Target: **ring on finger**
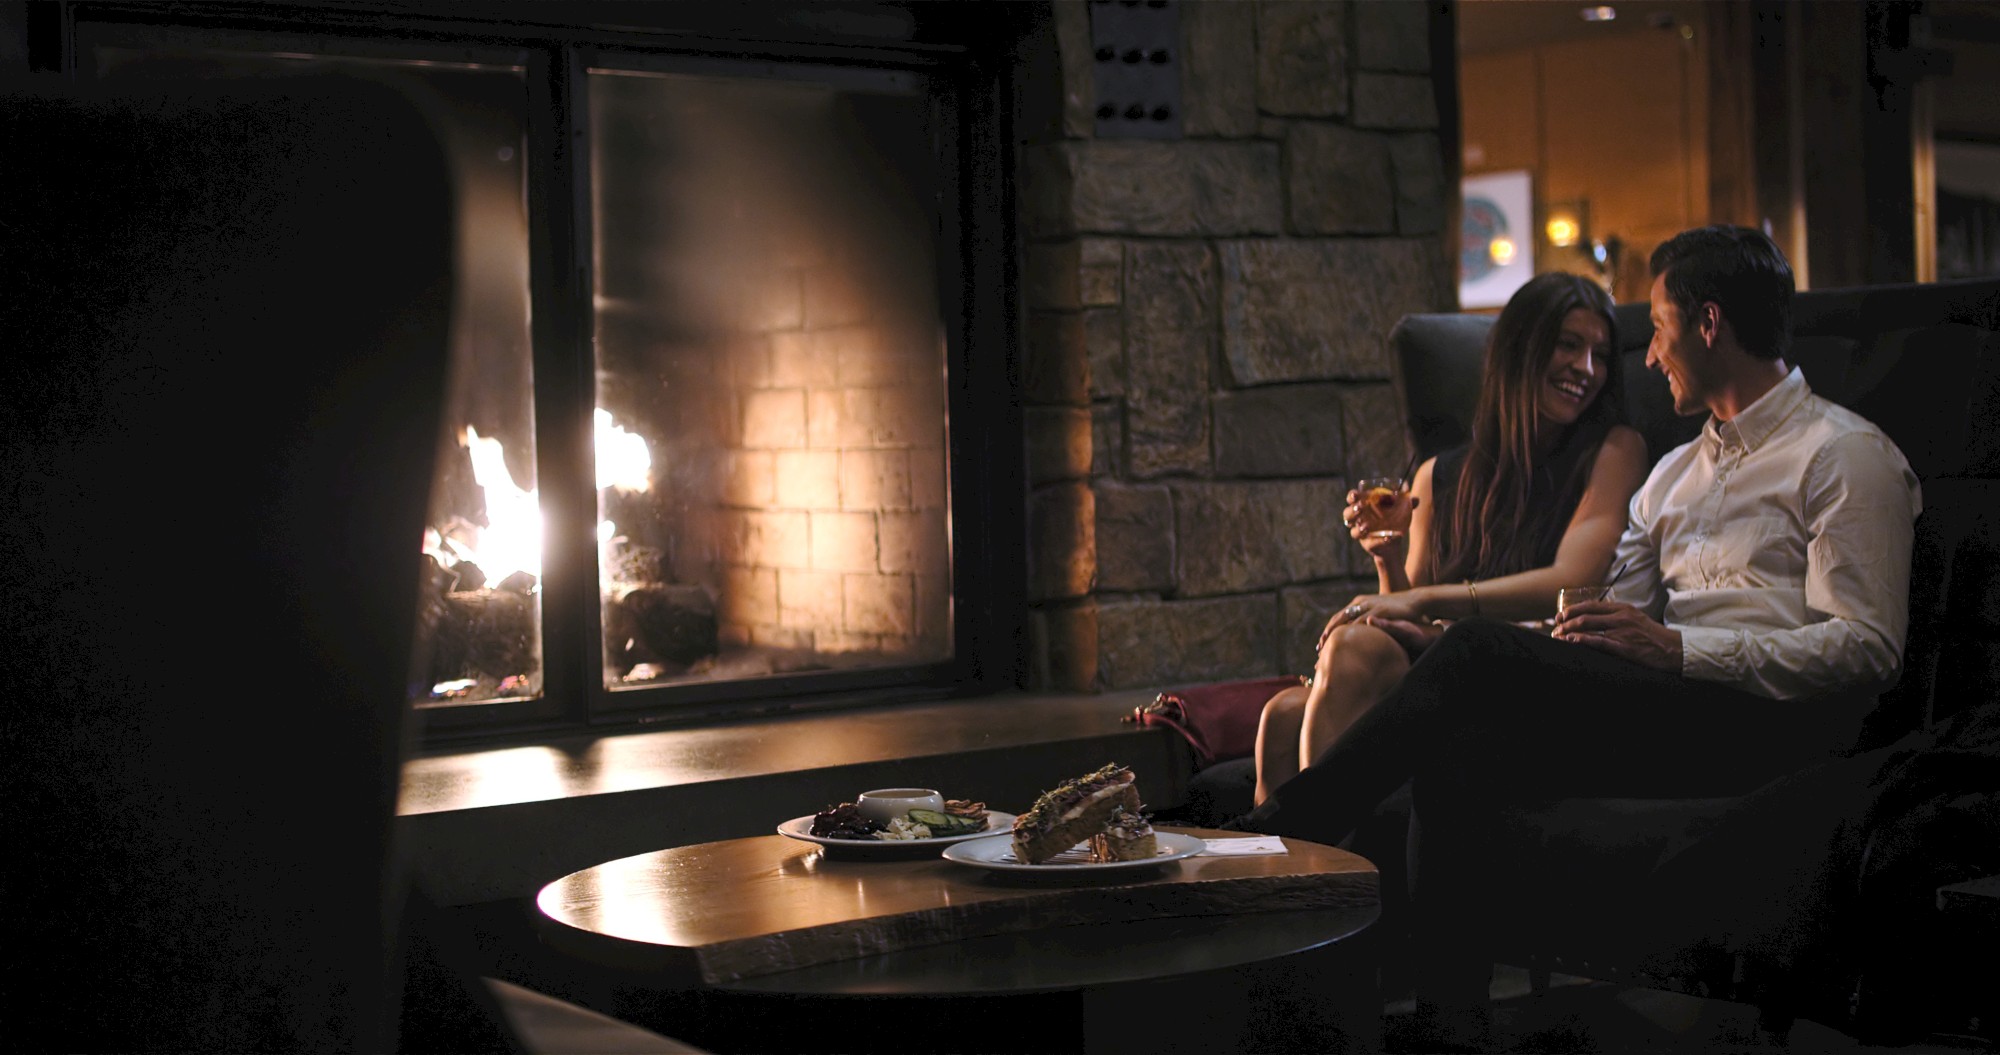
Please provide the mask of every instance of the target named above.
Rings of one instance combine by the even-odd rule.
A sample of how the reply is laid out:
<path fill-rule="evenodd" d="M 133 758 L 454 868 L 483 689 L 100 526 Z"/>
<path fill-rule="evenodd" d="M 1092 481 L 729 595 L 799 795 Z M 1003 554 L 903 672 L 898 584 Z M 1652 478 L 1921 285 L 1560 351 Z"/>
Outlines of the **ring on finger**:
<path fill-rule="evenodd" d="M 1351 617 L 1360 615 L 1364 612 L 1364 608 L 1359 604 L 1349 606 L 1345 609 L 1345 613 Z"/>

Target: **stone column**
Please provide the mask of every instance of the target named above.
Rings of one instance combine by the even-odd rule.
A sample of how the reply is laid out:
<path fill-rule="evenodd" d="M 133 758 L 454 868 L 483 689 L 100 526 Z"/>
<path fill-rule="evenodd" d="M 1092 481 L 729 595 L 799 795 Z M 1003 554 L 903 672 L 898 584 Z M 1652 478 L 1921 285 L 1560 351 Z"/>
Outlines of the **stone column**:
<path fill-rule="evenodd" d="M 1373 585 L 1371 568 L 1338 522 L 1350 479 L 1404 465 L 1404 433 L 1391 392 L 1386 334 L 1403 314 L 1454 309 L 1440 237 L 1447 202 L 1429 48 L 1432 3 L 1184 0 L 1180 5 L 1183 138 L 1168 141 L 1094 138 L 1090 10 L 1083 1 L 1053 4 L 1065 110 L 1055 133 L 1025 149 L 1021 182 L 1026 274 L 1031 624 L 1037 688 L 1084 690 L 1190 683 L 1307 670 L 1314 638 L 1332 608 Z"/>

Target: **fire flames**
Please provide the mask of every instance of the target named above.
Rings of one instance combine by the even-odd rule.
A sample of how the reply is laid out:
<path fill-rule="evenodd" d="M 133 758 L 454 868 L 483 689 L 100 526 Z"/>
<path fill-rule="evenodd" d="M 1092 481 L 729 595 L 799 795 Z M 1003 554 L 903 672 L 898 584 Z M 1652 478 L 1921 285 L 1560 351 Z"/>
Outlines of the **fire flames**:
<path fill-rule="evenodd" d="M 507 467 L 504 447 L 498 439 L 482 436 L 469 424 L 460 436 L 472 463 L 474 478 L 483 493 L 486 524 L 481 526 L 461 521 L 443 533 L 427 528 L 422 549 L 448 568 L 467 561 L 480 568 L 488 583 L 497 583 L 520 571 L 539 579 L 542 567 L 543 521 L 536 489 L 521 488 Z M 599 407 L 594 412 L 596 486 L 642 492 L 650 489 L 651 460 L 645 440 L 615 424 L 609 412 Z M 616 525 L 606 519 L 597 525 L 600 544 L 616 536 Z"/>

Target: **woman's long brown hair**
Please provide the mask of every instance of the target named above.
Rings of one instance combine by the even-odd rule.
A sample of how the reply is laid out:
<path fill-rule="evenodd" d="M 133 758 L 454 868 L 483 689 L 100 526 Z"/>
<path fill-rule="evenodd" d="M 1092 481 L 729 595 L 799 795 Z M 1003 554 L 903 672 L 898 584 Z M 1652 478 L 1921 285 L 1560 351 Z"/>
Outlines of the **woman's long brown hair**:
<path fill-rule="evenodd" d="M 1623 419 L 1622 373 L 1612 301 L 1602 287 L 1582 276 L 1553 271 L 1530 279 L 1505 305 L 1489 334 L 1470 443 L 1461 468 L 1451 509 L 1438 509 L 1430 558 L 1433 582 L 1485 579 L 1529 570 L 1542 564 L 1539 556 L 1566 528 L 1569 513 L 1587 482 L 1606 432 Z M 1565 317 L 1576 308 L 1602 316 L 1610 332 L 1609 353 L 1603 358 L 1607 381 L 1588 408 L 1550 448 L 1551 452 L 1579 440 L 1591 445 L 1573 463 L 1565 479 L 1556 482 L 1549 500 L 1530 501 L 1537 472 L 1544 470 L 1536 442 L 1540 424 L 1538 392 L 1546 368 L 1555 351 Z"/>

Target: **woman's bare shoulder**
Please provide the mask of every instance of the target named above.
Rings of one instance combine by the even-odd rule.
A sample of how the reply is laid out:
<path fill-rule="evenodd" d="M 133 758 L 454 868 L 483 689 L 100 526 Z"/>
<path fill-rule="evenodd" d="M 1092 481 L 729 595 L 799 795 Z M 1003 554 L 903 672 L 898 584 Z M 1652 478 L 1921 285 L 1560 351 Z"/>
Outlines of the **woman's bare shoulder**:
<path fill-rule="evenodd" d="M 1619 424 L 1611 427 L 1607 432 L 1603 441 L 1603 447 L 1620 455 L 1628 456 L 1643 466 L 1647 457 L 1647 447 L 1645 439 L 1637 430 L 1628 425 Z"/>

